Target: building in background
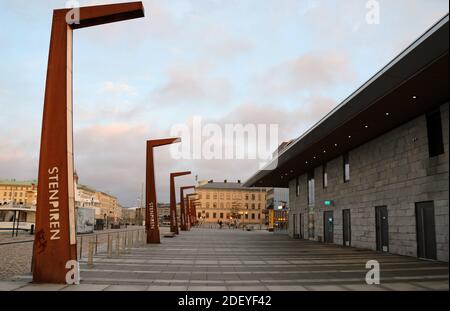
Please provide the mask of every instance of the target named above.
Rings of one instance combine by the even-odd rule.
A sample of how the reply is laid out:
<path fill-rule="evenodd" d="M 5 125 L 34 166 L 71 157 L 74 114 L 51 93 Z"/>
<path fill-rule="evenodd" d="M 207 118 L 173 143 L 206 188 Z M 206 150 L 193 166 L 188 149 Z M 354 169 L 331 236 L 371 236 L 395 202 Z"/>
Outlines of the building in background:
<path fill-rule="evenodd" d="M 36 206 L 37 190 L 37 180 L 27 181 L 18 181 L 14 180 L 0 180 L 0 203 L 9 203 L 11 202 L 18 205 L 22 205 L 30 207 L 32 206 Z"/>
<path fill-rule="evenodd" d="M 170 224 L 170 204 L 168 203 L 158 203 L 157 205 L 157 209 L 159 221 L 160 225 L 169 226 Z M 178 212 L 177 215 L 179 215 Z"/>
<path fill-rule="evenodd" d="M 246 182 L 245 186 L 290 187 L 289 236 L 398 254 L 448 262 L 449 258 L 449 90 L 449 16 L 447 15 L 309 130 L 281 152 L 276 159 L 276 169 L 259 171 Z"/>
<path fill-rule="evenodd" d="M 78 173 L 74 172 L 75 196 L 75 206 L 76 210 L 81 209 L 90 209 L 94 210 L 95 219 L 92 221 L 83 216 L 83 223 L 94 223 L 97 229 L 101 229 L 112 224 L 116 226 L 120 224 L 122 217 L 122 209 L 116 197 L 105 192 L 99 191 L 93 188 L 79 183 Z M 0 204 L 5 205 L 12 203 L 15 206 L 31 208 L 36 210 L 37 194 L 37 180 L 27 181 L 18 181 L 14 180 L 0 180 Z M 89 211 L 82 215 L 93 215 Z M 31 215 L 28 220 L 32 219 Z M 4 219 L 9 218 L 5 216 Z"/>
<path fill-rule="evenodd" d="M 122 217 L 122 223 L 126 225 L 132 225 L 143 226 L 145 223 L 145 208 L 141 207 L 130 207 L 132 208 L 121 207 L 122 211 L 121 213 Z"/>
<path fill-rule="evenodd" d="M 269 227 L 269 231 L 274 231 L 278 233 L 287 233 L 288 225 L 289 201 L 289 188 L 271 188 L 267 190 L 266 216 L 266 223 Z"/>
<path fill-rule="evenodd" d="M 243 187 L 240 181 L 232 183 L 226 180 L 223 182 L 217 182 L 211 181 L 200 181 L 195 191 L 198 195 L 199 206 L 197 208 L 197 218 L 200 223 L 216 223 L 220 220 L 226 223 L 245 225 L 265 225 L 264 211 L 266 207 L 266 189 L 262 188 L 251 188 Z"/>

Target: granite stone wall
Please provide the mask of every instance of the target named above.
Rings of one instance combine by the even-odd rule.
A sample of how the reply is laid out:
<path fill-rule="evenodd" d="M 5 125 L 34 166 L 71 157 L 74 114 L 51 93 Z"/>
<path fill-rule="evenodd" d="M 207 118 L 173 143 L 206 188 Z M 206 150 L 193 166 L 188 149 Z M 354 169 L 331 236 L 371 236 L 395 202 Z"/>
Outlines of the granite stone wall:
<path fill-rule="evenodd" d="M 375 206 L 387 206 L 389 227 L 389 252 L 409 256 L 417 256 L 415 204 L 419 202 L 434 201 L 437 254 L 437 259 L 448 263 L 449 179 L 449 103 L 440 106 L 444 141 L 444 154 L 429 158 L 426 116 L 423 115 L 349 152 L 351 181 L 344 183 L 343 172 L 343 156 L 334 159 L 327 163 L 328 179 L 328 188 L 323 188 L 322 166 L 315 168 L 315 186 L 316 198 L 314 206 L 307 206 L 307 174 L 299 176 L 300 188 L 300 195 L 296 196 L 296 180 L 291 180 L 289 184 L 290 211 L 289 228 L 289 236 L 294 237 L 293 226 L 294 217 L 298 220 L 298 215 L 302 213 L 303 237 L 319 241 L 323 239 L 323 211 L 334 211 L 334 243 L 343 245 L 342 211 L 349 208 L 351 212 L 351 243 L 353 247 L 376 249 Z M 333 206 L 327 207 L 323 204 L 325 200 L 333 200 Z"/>

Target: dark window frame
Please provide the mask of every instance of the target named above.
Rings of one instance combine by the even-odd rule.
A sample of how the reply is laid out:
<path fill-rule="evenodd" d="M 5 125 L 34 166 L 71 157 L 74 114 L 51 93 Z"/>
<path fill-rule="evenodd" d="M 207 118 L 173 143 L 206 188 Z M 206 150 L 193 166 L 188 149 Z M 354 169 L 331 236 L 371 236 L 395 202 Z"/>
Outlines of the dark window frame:
<path fill-rule="evenodd" d="M 314 170 L 307 172 L 307 201 L 308 205 L 312 205 L 315 204 L 315 174 Z M 310 184 L 311 180 L 313 185 L 313 190 L 311 194 L 311 189 Z"/>
<path fill-rule="evenodd" d="M 343 156 L 343 177 L 344 183 L 346 183 L 350 182 L 351 178 L 350 172 L 350 168 L 349 153 L 345 153 Z M 348 165 L 348 177 L 346 173 L 346 168 Z"/>
<path fill-rule="evenodd" d="M 428 112 L 426 115 L 427 130 L 428 142 L 429 157 L 432 158 L 440 155 L 444 153 L 444 143 L 443 136 L 442 119 L 440 109 L 435 109 L 435 110 Z"/>
<path fill-rule="evenodd" d="M 327 163 L 326 163 L 324 164 L 323 165 L 322 179 L 323 183 L 323 189 L 327 189 L 328 187 L 328 178 Z"/>

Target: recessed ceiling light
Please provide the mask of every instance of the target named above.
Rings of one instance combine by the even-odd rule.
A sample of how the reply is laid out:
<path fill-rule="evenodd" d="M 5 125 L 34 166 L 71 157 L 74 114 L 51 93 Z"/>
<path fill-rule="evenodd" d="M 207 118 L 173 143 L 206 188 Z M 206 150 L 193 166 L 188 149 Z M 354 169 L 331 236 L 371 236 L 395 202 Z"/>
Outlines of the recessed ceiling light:
<path fill-rule="evenodd" d="M 417 99 L 417 95 L 416 97 L 414 94 L 413 99 Z"/>
<path fill-rule="evenodd" d="M 366 130 L 369 126 L 367 125 L 365 125 Z"/>
<path fill-rule="evenodd" d="M 313 158 L 314 159 L 316 159 L 315 155 Z"/>
<path fill-rule="evenodd" d="M 326 150 L 324 150 L 323 153 L 326 153 Z"/>
<path fill-rule="evenodd" d="M 308 164 L 308 161 L 305 161 L 306 164 Z"/>
<path fill-rule="evenodd" d="M 350 135 L 347 137 L 350 139 L 353 137 Z"/>
<path fill-rule="evenodd" d="M 388 112 L 387 111 L 386 116 L 389 116 L 391 114 Z"/>
<path fill-rule="evenodd" d="M 335 147 L 339 146 L 337 145 L 339 144 L 334 144 Z"/>

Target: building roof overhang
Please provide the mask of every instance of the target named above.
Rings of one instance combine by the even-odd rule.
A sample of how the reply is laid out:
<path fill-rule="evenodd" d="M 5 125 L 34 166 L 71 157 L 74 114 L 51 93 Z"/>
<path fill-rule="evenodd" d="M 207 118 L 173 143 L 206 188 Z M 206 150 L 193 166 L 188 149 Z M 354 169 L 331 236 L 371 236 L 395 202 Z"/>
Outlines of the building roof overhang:
<path fill-rule="evenodd" d="M 316 124 L 282 151 L 271 163 L 251 177 L 244 183 L 243 187 L 288 187 L 290 180 L 323 164 L 431 110 L 448 101 L 449 85 L 448 55 L 449 35 L 449 16 L 447 15 L 437 23 L 381 70 Z"/>

